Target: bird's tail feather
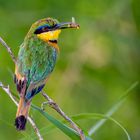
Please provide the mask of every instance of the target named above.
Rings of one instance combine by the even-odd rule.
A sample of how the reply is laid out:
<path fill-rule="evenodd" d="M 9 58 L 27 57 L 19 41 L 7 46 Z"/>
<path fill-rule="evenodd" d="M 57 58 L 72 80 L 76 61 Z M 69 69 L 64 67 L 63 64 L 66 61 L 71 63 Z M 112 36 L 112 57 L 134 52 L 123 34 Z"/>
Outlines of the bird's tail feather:
<path fill-rule="evenodd" d="M 29 110 L 30 106 L 30 101 L 25 101 L 25 98 L 23 97 L 21 97 L 19 103 L 18 107 L 15 121 L 15 125 L 18 131 L 19 130 L 25 130 L 25 128 L 27 120 Z"/>

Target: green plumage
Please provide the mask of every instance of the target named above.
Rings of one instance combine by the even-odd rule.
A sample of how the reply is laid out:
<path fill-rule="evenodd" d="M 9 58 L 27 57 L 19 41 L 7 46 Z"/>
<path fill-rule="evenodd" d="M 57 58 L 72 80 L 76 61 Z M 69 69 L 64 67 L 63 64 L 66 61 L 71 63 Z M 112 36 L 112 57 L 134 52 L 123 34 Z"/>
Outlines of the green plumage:
<path fill-rule="evenodd" d="M 15 124 L 17 130 L 24 130 L 25 128 L 26 123 L 32 98 L 43 89 L 50 74 L 53 70 L 55 66 L 57 55 L 59 49 L 57 45 L 57 40 L 59 35 L 61 31 L 61 29 L 72 28 L 79 28 L 79 25 L 74 22 L 59 23 L 56 19 L 49 18 L 45 18 L 38 21 L 34 23 L 31 27 L 24 40 L 24 41 L 20 47 L 15 70 L 15 76 L 14 80 L 16 84 L 17 88 L 18 91 L 20 95 L 20 99 L 16 115 Z"/>
<path fill-rule="evenodd" d="M 42 84 L 46 84 L 43 82 L 48 78 L 49 74 L 53 71 L 56 61 L 57 54 L 57 50 L 53 47 L 52 46 L 48 46 L 48 44 L 40 40 L 36 37 L 33 36 L 28 42 L 23 43 L 20 49 L 18 57 L 17 65 L 19 69 L 18 69 L 20 74 L 25 76 L 27 80 L 27 84 L 26 89 L 27 87 L 26 98 L 29 99 L 34 95 L 30 95 L 33 89 L 30 89 L 30 85 L 34 85 L 34 88 L 41 86 Z"/>
<path fill-rule="evenodd" d="M 36 94 L 41 90 L 41 86 L 43 89 L 43 85 L 45 85 L 45 82 L 48 77 L 53 70 L 56 62 L 57 54 L 58 53 L 57 49 L 52 46 L 51 46 L 46 42 L 38 38 L 36 34 L 34 34 L 34 30 L 38 27 L 38 23 L 40 27 L 44 25 L 44 22 L 38 22 L 33 25 L 25 38 L 24 42 L 23 43 L 20 47 L 20 48 L 17 61 L 17 65 L 18 73 L 26 78 L 27 83 L 26 84 L 26 90 L 25 97 L 28 101 L 29 100 Z M 52 25 L 54 24 L 53 22 Z"/>
<path fill-rule="evenodd" d="M 19 69 L 19 73 L 23 74 L 21 75 L 26 75 L 26 77 L 28 80 L 28 85 L 33 82 L 33 83 L 46 79 L 46 78 L 52 71 L 55 65 L 57 53 L 57 51 L 54 47 L 48 46 L 48 44 L 42 41 L 35 37 L 32 38 L 34 39 L 29 40 L 29 42 L 23 44 L 20 48 L 19 54 L 18 57 L 18 61 L 17 65 Z"/>

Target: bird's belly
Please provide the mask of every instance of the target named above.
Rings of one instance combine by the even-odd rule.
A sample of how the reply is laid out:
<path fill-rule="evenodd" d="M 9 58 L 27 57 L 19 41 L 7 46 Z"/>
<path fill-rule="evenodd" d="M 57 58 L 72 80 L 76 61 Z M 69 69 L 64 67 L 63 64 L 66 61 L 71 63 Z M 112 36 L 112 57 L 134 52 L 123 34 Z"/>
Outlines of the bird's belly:
<path fill-rule="evenodd" d="M 27 49 L 23 47 L 24 48 L 21 48 L 18 58 L 17 68 L 17 72 L 21 75 L 25 77 L 28 82 L 28 84 L 40 81 L 47 78 L 53 70 L 55 66 L 57 55 L 57 51 L 54 47 L 48 46 L 39 46 L 32 48 L 32 47 Z"/>
<path fill-rule="evenodd" d="M 32 80 L 30 81 L 35 82 L 46 79 L 50 74 L 53 70 L 55 66 L 57 54 L 56 50 L 53 48 L 50 49 L 52 50 L 45 52 L 47 53 L 43 53 L 42 56 L 39 56 L 39 59 L 35 59 L 32 65 L 31 69 L 30 73 L 31 71 L 30 77 Z"/>

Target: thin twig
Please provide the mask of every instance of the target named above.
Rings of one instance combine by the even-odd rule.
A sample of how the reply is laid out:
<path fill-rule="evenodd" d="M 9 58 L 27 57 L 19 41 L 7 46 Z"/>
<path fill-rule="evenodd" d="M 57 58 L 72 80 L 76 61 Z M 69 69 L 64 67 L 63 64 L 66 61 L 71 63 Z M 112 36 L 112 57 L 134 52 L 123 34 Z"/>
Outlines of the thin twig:
<path fill-rule="evenodd" d="M 32 126 L 39 139 L 39 140 L 43 140 L 43 138 L 40 133 L 39 130 L 36 125 L 32 118 L 28 116 L 28 118 L 27 118 L 30 123 Z"/>
<path fill-rule="evenodd" d="M 16 64 L 16 59 L 11 49 L 4 40 L 0 37 L 0 43 L 6 48 L 12 59 L 15 64 Z"/>
<path fill-rule="evenodd" d="M 4 84 L 0 82 L 0 86 L 7 94 L 16 105 L 17 107 L 18 105 L 18 103 L 12 94 L 10 90 L 9 86 L 2 85 Z M 39 140 L 43 140 L 43 139 L 39 131 L 39 130 L 36 125 L 32 118 L 28 116 L 28 118 L 27 118 L 30 123 L 32 126 L 35 132 L 39 139 Z"/>
<path fill-rule="evenodd" d="M 59 113 L 64 119 L 68 121 L 71 125 L 79 134 L 81 138 L 81 140 L 85 140 L 85 137 L 82 130 L 68 117 L 56 103 L 46 94 L 44 93 L 41 94 L 46 98 L 44 99 L 47 99 L 50 106 L 51 107 Z M 16 64 L 16 59 L 12 51 L 11 50 L 11 49 L 1 37 L 0 38 L 0 43 L 6 48 L 12 59 L 15 64 Z M 14 98 L 10 91 L 9 86 L 8 87 L 4 86 L 0 81 L 0 87 L 2 87 L 2 88 L 10 97 L 14 103 L 18 106 L 18 104 L 16 100 Z M 33 120 L 29 117 L 28 116 L 28 121 L 30 122 L 36 133 L 39 139 L 39 140 L 43 140 L 42 136 L 41 136 L 39 131 L 37 127 L 36 126 L 36 125 Z"/>
<path fill-rule="evenodd" d="M 6 48 L 8 53 L 9 53 L 11 57 L 13 62 L 16 64 L 16 58 L 13 53 L 11 49 L 4 40 L 0 37 L 0 43 Z M 16 101 L 14 97 L 11 93 L 9 87 L 10 86 L 4 86 L 0 81 L 0 86 L 7 94 L 16 105 L 17 106 L 18 106 L 18 102 Z M 43 140 L 43 139 L 39 131 L 39 130 L 36 125 L 32 118 L 28 116 L 28 118 L 27 118 L 30 123 L 32 126 L 35 132 L 39 139 L 39 140 Z"/>
<path fill-rule="evenodd" d="M 81 138 L 81 140 L 85 140 L 85 137 L 83 131 L 69 118 L 62 110 L 58 105 L 59 104 L 55 104 L 57 103 L 53 101 L 46 93 L 42 92 L 42 94 L 44 97 L 48 102 L 47 102 L 51 108 L 52 108 L 58 112 L 65 120 L 69 122 L 73 129 L 75 129 L 77 131 Z"/>

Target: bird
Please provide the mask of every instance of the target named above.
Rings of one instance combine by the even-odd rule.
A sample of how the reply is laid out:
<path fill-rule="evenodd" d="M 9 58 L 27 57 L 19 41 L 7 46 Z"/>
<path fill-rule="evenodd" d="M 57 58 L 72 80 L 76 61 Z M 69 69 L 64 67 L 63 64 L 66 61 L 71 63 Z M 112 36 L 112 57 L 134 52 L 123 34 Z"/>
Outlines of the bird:
<path fill-rule="evenodd" d="M 56 19 L 48 17 L 49 18 L 44 18 L 39 20 L 34 23 L 33 23 L 24 39 L 22 44 L 20 46 L 15 66 L 14 82 L 15 82 L 18 93 L 20 98 L 19 103 L 17 110 L 15 122 L 15 126 L 17 130 L 25 130 L 30 107 L 31 103 L 32 100 L 35 95 L 42 91 L 42 90 L 46 84 L 50 75 L 54 69 L 59 52 L 58 39 L 61 32 L 61 30 L 71 28 L 79 29 L 79 24 L 76 23 L 72 21 L 70 22 L 63 22 L 61 23 Z"/>

